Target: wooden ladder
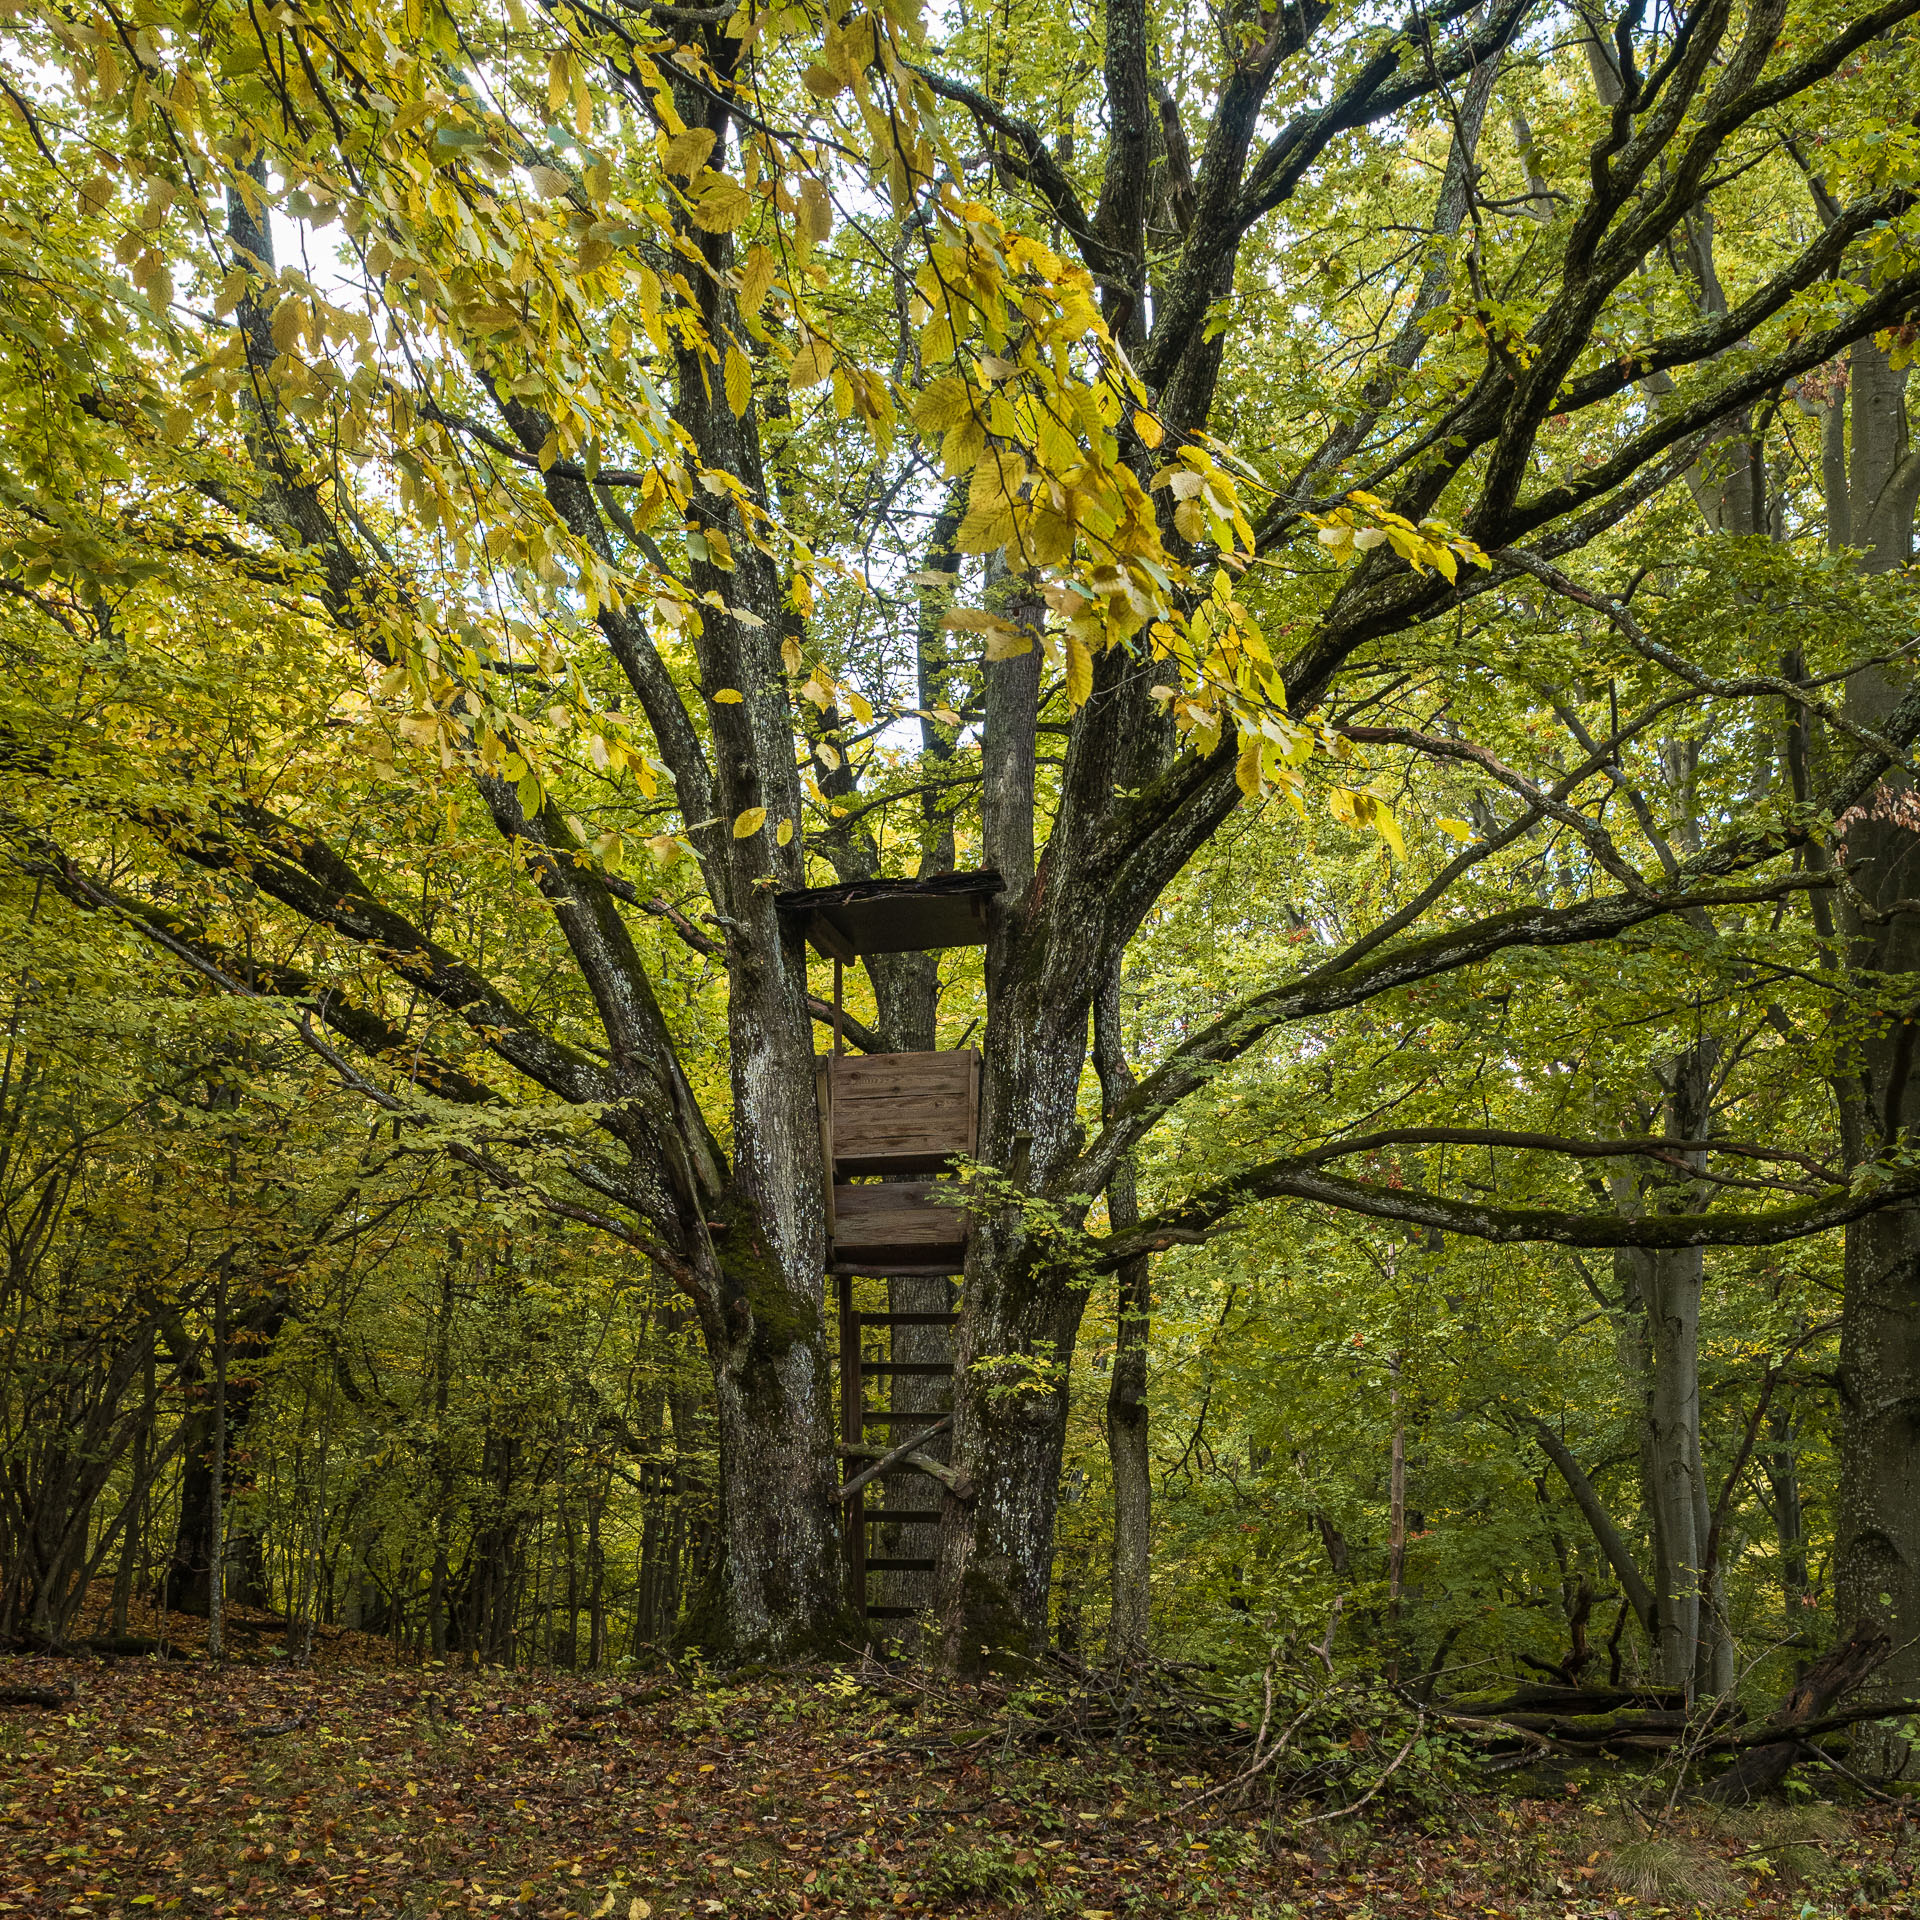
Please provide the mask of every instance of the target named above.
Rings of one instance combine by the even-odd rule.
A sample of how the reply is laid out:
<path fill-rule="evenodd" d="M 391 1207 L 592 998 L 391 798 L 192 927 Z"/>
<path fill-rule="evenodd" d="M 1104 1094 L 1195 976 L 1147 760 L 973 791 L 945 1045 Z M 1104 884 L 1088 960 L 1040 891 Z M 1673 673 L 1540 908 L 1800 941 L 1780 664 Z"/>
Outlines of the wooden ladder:
<path fill-rule="evenodd" d="M 868 1360 L 863 1353 L 863 1335 L 868 1328 L 957 1325 L 958 1313 L 869 1311 L 856 1308 L 853 1274 L 838 1275 L 840 1376 L 841 1454 L 848 1460 L 850 1474 L 898 1444 L 893 1430 L 926 1427 L 940 1416 L 926 1411 L 900 1412 L 868 1407 L 865 1390 L 870 1376 L 885 1380 L 903 1377 L 953 1380 L 953 1362 Z M 904 1508 L 867 1505 L 868 1492 L 883 1491 L 892 1472 L 915 1473 L 931 1485 L 938 1482 L 922 1468 L 905 1463 L 849 1495 L 846 1530 L 849 1596 L 865 1619 L 910 1618 L 921 1609 L 870 1601 L 867 1576 L 877 1572 L 933 1572 L 935 1559 L 870 1554 L 866 1529 L 880 1524 L 936 1524 L 942 1514 L 939 1506 Z M 869 1427 L 884 1428 L 890 1438 L 877 1446 L 866 1438 Z"/>

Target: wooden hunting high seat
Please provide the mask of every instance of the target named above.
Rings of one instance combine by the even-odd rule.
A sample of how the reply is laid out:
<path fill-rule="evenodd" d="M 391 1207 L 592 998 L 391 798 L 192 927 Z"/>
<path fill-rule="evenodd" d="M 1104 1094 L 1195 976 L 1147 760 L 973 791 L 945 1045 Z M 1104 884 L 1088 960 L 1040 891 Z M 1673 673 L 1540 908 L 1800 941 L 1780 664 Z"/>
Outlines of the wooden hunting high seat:
<path fill-rule="evenodd" d="M 935 1564 L 926 1551 L 869 1554 L 866 1527 L 896 1526 L 907 1544 L 929 1541 L 938 1508 L 866 1506 L 866 1487 L 888 1484 L 858 1471 L 940 1418 L 928 1401 L 950 1400 L 951 1358 L 901 1359 L 959 1318 L 951 1311 L 897 1311 L 897 1289 L 884 1312 L 858 1310 L 856 1278 L 942 1282 L 963 1270 L 969 1219 L 942 1176 L 977 1150 L 980 1060 L 973 1050 L 854 1055 L 845 1053 L 840 1022 L 844 965 L 866 955 L 985 944 L 988 900 L 1004 886 L 997 872 L 973 872 L 915 881 L 879 880 L 788 892 L 777 899 L 783 918 L 834 966 L 835 1047 L 816 1061 L 822 1147 L 827 1176 L 828 1269 L 838 1281 L 841 1453 L 850 1463 L 849 1582 L 853 1601 L 871 1618 L 911 1615 L 915 1606 L 872 1604 L 867 1595 L 868 1572 L 924 1576 Z M 887 1472 L 951 1481 L 951 1473 L 933 1451 L 919 1450 Z M 891 1389 L 886 1409 L 868 1407 L 865 1386 L 872 1377 Z M 885 1358 L 864 1353 L 868 1332 L 885 1341 Z M 866 1429 L 878 1426 L 885 1443 L 869 1444 Z M 951 1354 L 950 1338 L 938 1336 L 941 1350 Z"/>
<path fill-rule="evenodd" d="M 869 1176 L 936 1176 L 975 1152 L 977 1141 L 979 1058 L 973 1050 L 846 1055 L 836 1019 L 835 1049 L 817 1060 L 823 1155 L 829 1171 L 827 1200 L 830 1272 L 882 1277 L 956 1274 L 965 1260 L 966 1214 L 943 1200 L 935 1178 L 890 1179 L 886 1184 L 853 1185 L 854 1179 Z M 964 873 L 923 880 L 880 880 L 784 893 L 777 902 L 782 913 L 835 968 L 835 1006 L 840 1006 L 843 966 L 862 955 L 985 944 L 987 901 L 1003 887 L 997 873 Z"/>

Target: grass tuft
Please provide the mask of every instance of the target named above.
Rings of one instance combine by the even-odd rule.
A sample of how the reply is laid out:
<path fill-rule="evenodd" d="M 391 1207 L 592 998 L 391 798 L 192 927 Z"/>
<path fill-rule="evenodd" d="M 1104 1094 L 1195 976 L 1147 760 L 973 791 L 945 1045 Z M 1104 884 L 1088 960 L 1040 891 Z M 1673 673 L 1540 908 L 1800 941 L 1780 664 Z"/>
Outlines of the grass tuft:
<path fill-rule="evenodd" d="M 1675 1839 L 1656 1837 L 1622 1841 L 1601 1857 L 1600 1874 L 1615 1891 L 1647 1904 L 1711 1907 L 1732 1900 L 1736 1887 L 1722 1860 L 1698 1847 Z"/>

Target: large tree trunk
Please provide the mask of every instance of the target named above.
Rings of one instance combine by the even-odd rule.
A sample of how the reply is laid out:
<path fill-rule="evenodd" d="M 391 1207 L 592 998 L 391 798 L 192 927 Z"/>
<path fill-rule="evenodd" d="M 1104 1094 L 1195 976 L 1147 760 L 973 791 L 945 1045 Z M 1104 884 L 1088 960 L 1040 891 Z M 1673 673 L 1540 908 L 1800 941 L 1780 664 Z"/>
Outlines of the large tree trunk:
<path fill-rule="evenodd" d="M 1660 1670 L 1663 1682 L 1708 1695 L 1719 1695 L 1732 1685 L 1730 1642 L 1714 1601 L 1714 1571 L 1708 1563 L 1711 1520 L 1700 1437 L 1699 1320 L 1705 1262 L 1696 1248 L 1648 1258 L 1646 1301 L 1653 1359 L 1645 1415 L 1649 1505 L 1654 1527 Z"/>
<path fill-rule="evenodd" d="M 816 1272 L 810 1291 L 779 1271 L 742 1214 L 729 1232 L 720 1293 L 726 1318 L 746 1323 L 738 1336 L 715 1324 L 713 1292 L 695 1300 L 714 1373 L 713 1420 L 719 1471 L 720 1554 L 682 1630 L 710 1652 L 728 1658 L 783 1658 L 837 1647 L 851 1638 L 836 1504 L 837 1466 L 828 1400 L 829 1365 L 819 1305 L 823 1277 Z"/>
<path fill-rule="evenodd" d="M 1005 1652 L 1037 1658 L 1047 1644 L 1049 1586 L 1072 1357 L 1088 1288 L 1071 1258 L 1086 1201 L 1051 1191 L 1072 1168 L 1083 1139 L 1076 1109 L 1095 993 L 1110 969 L 1099 958 L 1122 944 L 1114 935 L 1141 906 L 1090 877 L 1104 815 L 1085 811 L 1057 822 L 1043 862 L 1033 863 L 1033 715 L 1039 677 L 1038 649 L 987 668 L 983 811 L 987 857 L 1008 882 L 990 917 L 979 1158 L 1004 1176 L 977 1214 L 968 1254 L 957 1362 L 953 1459 L 971 1490 L 970 1505 L 949 1501 L 942 1536 L 940 1582 L 944 1660 L 962 1670 Z M 1165 760 L 1171 732 L 1122 649 L 1096 662 L 1093 694 L 1070 743 L 1064 784 L 1100 795 L 1123 793 Z M 1002 611 L 1037 631 L 1040 613 L 1012 584 Z"/>
<path fill-rule="evenodd" d="M 1005 1656 L 1037 1658 L 1045 1651 L 1054 1531 L 1067 1415 L 1067 1378 L 1084 1295 L 1070 1286 L 1025 1224 L 1017 1200 L 977 1219 L 969 1259 L 957 1362 L 953 1456 L 971 1499 L 946 1501 L 941 1538 L 942 1658 L 960 1672 L 999 1664 Z"/>
<path fill-rule="evenodd" d="M 1835 1549 L 1836 1618 L 1884 1627 L 1896 1649 L 1869 1684 L 1890 1699 L 1920 1691 L 1920 1210 L 1900 1208 L 1869 1215 L 1847 1228 L 1840 1354 L 1841 1454 Z M 1852 350 L 1849 373 L 1851 439 L 1846 498 L 1830 502 L 1830 516 L 1864 552 L 1863 570 L 1880 574 L 1910 560 L 1918 466 L 1908 446 L 1904 396 L 1907 380 L 1870 341 Z M 1920 894 L 1920 810 L 1908 781 L 1895 775 L 1843 821 L 1845 854 L 1875 915 L 1847 913 L 1850 957 L 1862 986 L 1881 975 L 1896 996 L 1920 970 L 1920 913 L 1890 910 Z M 1891 1012 L 1869 1021 L 1858 1048 L 1856 1084 L 1840 1088 L 1842 1101 L 1856 1100 L 1865 1151 L 1912 1133 L 1920 1117 L 1920 1093 L 1913 1073 L 1915 1028 L 1911 1020 Z M 1888 670 L 1875 668 L 1855 676 L 1848 688 L 1849 716 L 1873 726 L 1881 722 L 1905 689 Z"/>

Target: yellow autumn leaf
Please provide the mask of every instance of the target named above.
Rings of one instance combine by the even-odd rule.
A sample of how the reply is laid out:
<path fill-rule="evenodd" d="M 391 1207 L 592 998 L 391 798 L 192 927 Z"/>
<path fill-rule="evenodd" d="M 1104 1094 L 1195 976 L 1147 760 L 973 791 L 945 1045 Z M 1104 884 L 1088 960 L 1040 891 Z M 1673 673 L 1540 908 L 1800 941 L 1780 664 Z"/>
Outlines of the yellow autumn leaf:
<path fill-rule="evenodd" d="M 715 134 L 708 128 L 691 128 L 665 140 L 661 163 L 667 172 L 689 178 L 704 165 L 715 144 Z"/>
<path fill-rule="evenodd" d="M 1468 821 L 1454 818 L 1442 817 L 1435 821 L 1439 829 L 1461 844 L 1468 844 L 1474 836 L 1474 830 Z"/>
<path fill-rule="evenodd" d="M 751 399 L 752 385 L 752 367 L 747 355 L 737 346 L 729 346 L 725 361 L 724 383 L 726 395 L 730 409 L 736 417 L 743 416 Z"/>
<path fill-rule="evenodd" d="M 1151 450 L 1160 446 L 1164 437 L 1163 431 L 1157 420 L 1143 411 L 1133 413 L 1132 422 L 1134 430 L 1143 443 Z"/>
<path fill-rule="evenodd" d="M 943 432 L 969 418 L 972 411 L 972 398 L 967 382 L 953 376 L 943 376 L 930 384 L 915 401 L 912 411 L 914 424 L 929 433 Z"/>
<path fill-rule="evenodd" d="M 759 832 L 763 826 L 767 816 L 767 809 L 763 807 L 753 807 L 742 811 L 733 822 L 732 835 L 736 840 L 748 838 Z"/>
<path fill-rule="evenodd" d="M 966 513 L 956 534 L 955 545 L 960 552 L 971 554 L 986 553 L 1009 543 L 1014 531 L 1012 515 L 1009 509 L 1003 505 L 991 508 L 971 509 Z"/>
<path fill-rule="evenodd" d="M 1251 798 L 1259 795 L 1263 784 L 1260 765 L 1260 741 L 1256 734 L 1243 732 L 1235 773 L 1236 784 L 1241 792 Z"/>
<path fill-rule="evenodd" d="M 778 825 L 776 832 L 776 838 L 779 845 L 783 847 L 791 843 L 794 833 L 794 824 L 791 818 L 783 818 Z"/>
<path fill-rule="evenodd" d="M 723 174 L 709 173 L 699 183 L 693 205 L 693 217 L 696 225 L 708 232 L 731 232 L 742 224 L 753 207 L 753 197 L 740 183 Z"/>
<path fill-rule="evenodd" d="M 742 703 L 744 696 L 739 690 L 729 687 L 724 687 L 715 691 L 712 697 L 715 704 L 730 705 Z"/>
<path fill-rule="evenodd" d="M 982 609 L 962 606 L 950 609 L 942 618 L 940 624 L 944 630 L 990 633 L 996 630 L 1008 628 L 1011 624 L 1004 616 Z"/>
<path fill-rule="evenodd" d="M 803 223 L 810 238 L 817 242 L 823 242 L 830 237 L 833 223 L 833 207 L 828 191 L 823 182 L 810 175 L 801 182 L 800 193 Z"/>
<path fill-rule="evenodd" d="M 741 275 L 739 302 L 742 313 L 749 316 L 757 314 L 773 284 L 777 265 L 770 249 L 756 242 L 749 250 Z"/>
<path fill-rule="evenodd" d="M 825 340 L 816 338 L 805 342 L 794 354 L 789 374 L 790 386 L 796 389 L 803 389 L 818 384 L 826 378 L 832 365 L 833 357 L 832 350 Z"/>
<path fill-rule="evenodd" d="M 1091 694 L 1093 681 L 1093 665 L 1091 652 L 1084 641 L 1070 631 L 1066 637 L 1066 671 L 1065 688 L 1069 702 L 1076 709 L 1084 705 Z"/>

